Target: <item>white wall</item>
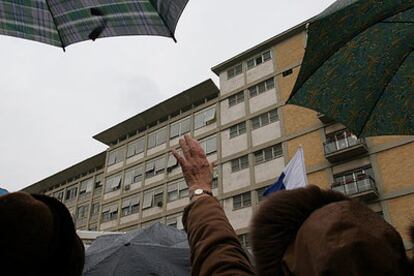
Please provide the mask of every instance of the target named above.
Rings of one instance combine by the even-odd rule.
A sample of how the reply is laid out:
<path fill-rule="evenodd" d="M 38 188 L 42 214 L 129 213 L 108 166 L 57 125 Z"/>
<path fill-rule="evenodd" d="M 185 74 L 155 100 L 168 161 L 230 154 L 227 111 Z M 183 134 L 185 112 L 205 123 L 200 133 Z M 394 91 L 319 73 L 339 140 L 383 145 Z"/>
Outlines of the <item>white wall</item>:
<path fill-rule="evenodd" d="M 187 197 L 185 198 L 184 198 L 171 202 L 167 203 L 167 210 L 171 210 L 176 208 L 185 207 L 189 202 L 189 198 Z"/>
<path fill-rule="evenodd" d="M 244 208 L 233 211 L 233 198 L 229 198 L 224 200 L 224 204 L 223 205 L 226 215 L 234 229 L 236 230 L 244 228 L 249 227 L 253 212 L 251 207 Z"/>
<path fill-rule="evenodd" d="M 154 206 L 156 207 L 149 208 L 142 211 L 143 217 L 146 217 L 154 215 L 162 212 L 163 211 L 162 207 Z"/>
<path fill-rule="evenodd" d="M 263 109 L 272 105 L 276 105 L 277 101 L 276 93 L 276 89 L 271 89 L 263 93 L 249 99 L 250 112 L 253 113 Z"/>
<path fill-rule="evenodd" d="M 139 219 L 139 213 L 134 213 L 136 214 L 132 214 L 127 216 L 121 217 L 120 222 L 120 224 L 123 224 L 128 223 L 132 221 L 138 221 Z"/>
<path fill-rule="evenodd" d="M 229 129 L 227 129 L 221 132 L 221 139 L 222 147 L 221 149 L 222 157 L 225 157 L 248 149 L 247 141 L 247 134 L 243 134 L 234 138 L 230 139 L 229 134 Z"/>
<path fill-rule="evenodd" d="M 121 162 L 114 164 L 108 167 L 107 166 L 107 171 L 108 173 L 120 168 L 123 166 L 123 162 L 121 160 Z"/>
<path fill-rule="evenodd" d="M 202 135 L 202 134 L 215 129 L 217 128 L 217 123 L 215 122 L 210 124 L 209 124 L 203 127 L 199 128 L 194 131 L 194 136 L 196 136 L 196 137 L 200 135 Z"/>
<path fill-rule="evenodd" d="M 285 165 L 284 161 L 284 157 L 280 157 L 273 160 L 266 162 L 260 164 L 255 166 L 255 177 L 256 183 L 265 182 L 263 181 L 270 180 L 275 180 L 276 182 L 276 178 L 279 177 L 282 172 Z"/>
<path fill-rule="evenodd" d="M 101 223 L 99 228 L 101 229 L 99 230 L 103 230 L 115 227 L 117 226 L 117 221 L 116 219 L 111 221 L 110 221 L 102 223 Z"/>
<path fill-rule="evenodd" d="M 141 153 L 136 155 L 135 155 L 131 157 L 126 160 L 126 164 L 129 164 L 139 161 L 139 160 L 144 158 L 144 152 Z"/>
<path fill-rule="evenodd" d="M 247 79 L 247 83 L 253 82 L 270 74 L 274 72 L 274 68 L 272 59 L 271 59 L 251 69 L 246 72 Z"/>
<path fill-rule="evenodd" d="M 225 101 L 220 102 L 221 112 L 221 124 L 224 125 L 231 122 L 241 118 L 245 116 L 246 112 L 245 110 L 245 106 L 244 102 L 242 102 L 229 108 L 228 101 L 228 99 L 224 100 Z"/>
<path fill-rule="evenodd" d="M 250 185 L 250 177 L 249 168 L 244 169 L 240 171 L 232 173 L 231 170 L 231 162 L 226 162 L 228 163 L 223 164 L 223 192 L 225 193 L 245 187 Z"/>
<path fill-rule="evenodd" d="M 147 150 L 147 156 L 153 155 L 154 154 L 162 150 L 166 149 L 166 145 L 167 146 L 165 142 L 164 144 L 157 146 L 153 148 Z"/>
<path fill-rule="evenodd" d="M 244 73 L 238 75 L 233 78 L 228 80 L 227 77 L 227 71 L 222 71 L 224 72 L 221 72 L 219 77 L 220 79 L 220 95 L 224 95 L 237 89 L 241 88 L 245 83 L 244 77 Z"/>
<path fill-rule="evenodd" d="M 254 130 L 252 130 L 252 142 L 253 146 L 256 146 L 270 141 L 278 138 L 281 137 L 280 122 L 278 121 L 262 127 Z"/>
<path fill-rule="evenodd" d="M 150 178 L 145 178 L 145 185 L 147 185 L 163 180 L 165 176 L 165 173 L 161 173 L 161 174 L 156 175 Z"/>
<path fill-rule="evenodd" d="M 119 196 L 121 192 L 121 189 L 114 191 L 104 194 L 104 195 L 103 199 L 105 200 L 115 197 Z"/>

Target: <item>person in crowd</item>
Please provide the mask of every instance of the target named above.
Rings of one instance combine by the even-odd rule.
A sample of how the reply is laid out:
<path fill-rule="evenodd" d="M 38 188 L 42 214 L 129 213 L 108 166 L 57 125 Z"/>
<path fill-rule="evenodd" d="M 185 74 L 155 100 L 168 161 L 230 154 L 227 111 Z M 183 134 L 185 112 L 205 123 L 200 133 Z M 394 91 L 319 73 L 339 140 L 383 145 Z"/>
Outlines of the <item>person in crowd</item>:
<path fill-rule="evenodd" d="M 82 274 L 84 262 L 84 247 L 82 242 L 77 235 L 70 213 L 64 205 L 56 199 L 43 195 L 32 195 L 22 192 L 16 192 L 0 196 L 0 219 L 1 223 L 0 232 L 0 245 L 1 275 L 14 276 L 78 276 Z"/>
<path fill-rule="evenodd" d="M 407 257 L 401 236 L 394 228 L 366 206 L 339 193 L 331 191 L 324 191 L 315 186 L 286 191 L 275 192 L 262 202 L 252 221 L 251 229 L 253 253 L 255 262 L 255 269 L 244 251 L 218 200 L 213 197 L 211 186 L 213 170 L 213 164 L 209 163 L 203 150 L 196 140 L 187 135 L 179 141 L 183 153 L 173 152 L 181 167 L 190 192 L 190 204 L 184 209 L 183 222 L 191 250 L 192 275 L 310 275 L 414 275 L 413 263 Z M 411 233 L 414 237 L 414 228 Z"/>

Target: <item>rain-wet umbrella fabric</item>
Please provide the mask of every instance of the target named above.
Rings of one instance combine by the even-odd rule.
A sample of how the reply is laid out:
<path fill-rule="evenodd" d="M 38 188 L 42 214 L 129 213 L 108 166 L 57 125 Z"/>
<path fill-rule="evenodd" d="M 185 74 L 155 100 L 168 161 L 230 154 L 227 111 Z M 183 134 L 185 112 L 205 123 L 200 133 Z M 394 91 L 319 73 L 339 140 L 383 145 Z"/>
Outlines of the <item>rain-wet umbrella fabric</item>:
<path fill-rule="evenodd" d="M 140 0 L 122 1 L 106 0 L 98 1 L 90 0 L 80 1 L 70 0 L 66 1 L 56 0 L 26 0 L 22 1 L 6 0 L 0 0 L 0 34 L 32 40 L 64 48 L 71 44 L 90 39 L 95 40 L 96 38 L 129 35 L 152 35 L 165 36 L 174 38 L 174 34 L 178 20 L 186 5 L 189 0 Z"/>
<path fill-rule="evenodd" d="M 190 275 L 191 268 L 190 259 L 190 251 L 185 232 L 162 224 L 158 223 L 148 228 L 131 232 L 121 235 L 117 234 L 98 237 L 96 241 L 86 250 L 85 257 L 84 276 L 93 276 L 120 275 L 124 276 L 149 275 L 172 275 L 176 276 L 183 275 Z"/>
<path fill-rule="evenodd" d="M 345 125 L 353 132 L 359 136 L 394 135 L 414 135 L 414 4 L 414 0 L 339 0 L 319 15 L 310 20 L 307 30 L 308 34 L 305 53 L 300 72 L 288 103 L 307 107 L 318 111 L 330 118 Z"/>

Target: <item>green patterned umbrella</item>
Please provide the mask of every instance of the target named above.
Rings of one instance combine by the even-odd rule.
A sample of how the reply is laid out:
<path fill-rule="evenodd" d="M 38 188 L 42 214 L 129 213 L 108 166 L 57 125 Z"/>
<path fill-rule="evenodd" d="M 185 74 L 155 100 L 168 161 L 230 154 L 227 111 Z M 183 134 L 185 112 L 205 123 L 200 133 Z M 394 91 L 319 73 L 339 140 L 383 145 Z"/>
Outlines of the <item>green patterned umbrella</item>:
<path fill-rule="evenodd" d="M 351 131 L 360 136 L 393 135 L 414 135 L 414 0 L 339 0 L 322 13 L 311 20 L 308 26 L 308 38 L 305 55 L 298 78 L 288 103 L 304 106 L 318 111 L 333 119 L 346 125 Z"/>
<path fill-rule="evenodd" d="M 69 45 L 77 42 L 104 37 L 127 35 L 155 35 L 171 37 L 175 40 L 174 33 L 179 18 L 188 1 L 189 0 L 131 0 L 127 1 L 103 0 L 28 0 L 0 0 L 0 34 L 33 40 L 64 48 Z"/>

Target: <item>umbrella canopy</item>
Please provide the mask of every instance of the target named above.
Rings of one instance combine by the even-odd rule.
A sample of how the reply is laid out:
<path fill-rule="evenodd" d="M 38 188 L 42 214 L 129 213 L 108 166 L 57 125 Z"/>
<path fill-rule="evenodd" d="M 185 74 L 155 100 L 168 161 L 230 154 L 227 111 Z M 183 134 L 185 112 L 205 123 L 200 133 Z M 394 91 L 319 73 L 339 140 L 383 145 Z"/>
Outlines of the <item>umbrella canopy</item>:
<path fill-rule="evenodd" d="M 159 223 L 157 223 L 148 228 L 127 233 L 123 235 L 109 235 L 101 236 L 86 250 L 83 276 L 93 276 L 120 275 L 124 276 L 149 275 L 190 275 L 190 251 L 185 232 Z"/>
<path fill-rule="evenodd" d="M 79 1 L 70 0 L 66 1 L 56 0 L 28 0 L 22 1 L 0 0 L 0 34 L 8 35 L 37 41 L 64 48 L 71 44 L 90 39 L 94 40 L 99 37 L 105 37 L 127 35 L 155 35 L 171 37 L 175 40 L 174 33 L 179 18 L 188 1 L 189 0 L 141 0 L 119 1 L 108 0 L 96 1 L 91 0 Z"/>
<path fill-rule="evenodd" d="M 311 20 L 308 26 L 308 39 L 304 58 L 298 78 L 288 103 L 299 105 L 316 110 L 345 125 L 353 132 L 359 136 L 394 135 L 414 135 L 414 0 L 339 0 L 322 13 Z"/>

